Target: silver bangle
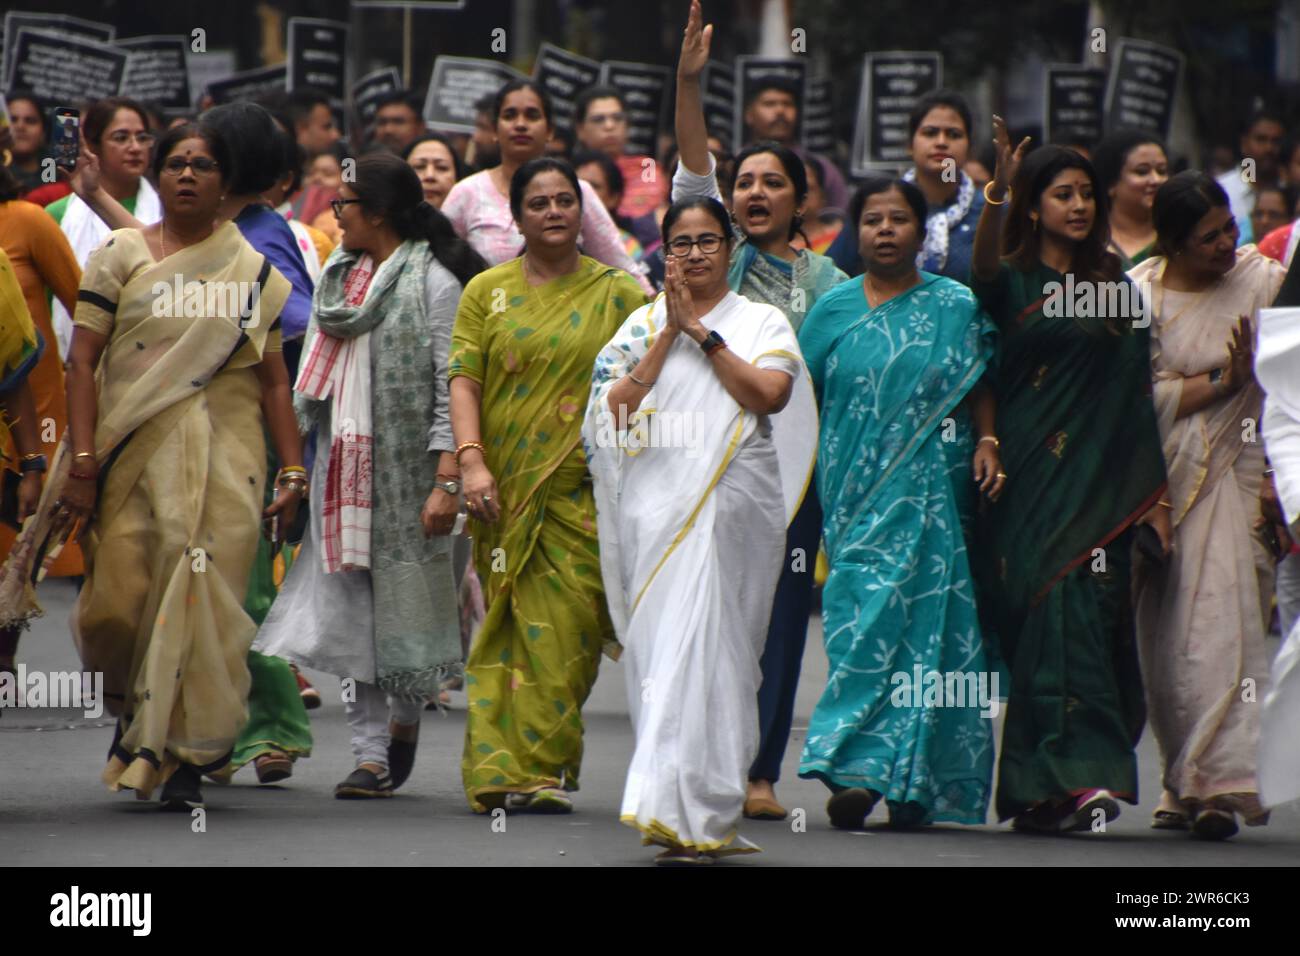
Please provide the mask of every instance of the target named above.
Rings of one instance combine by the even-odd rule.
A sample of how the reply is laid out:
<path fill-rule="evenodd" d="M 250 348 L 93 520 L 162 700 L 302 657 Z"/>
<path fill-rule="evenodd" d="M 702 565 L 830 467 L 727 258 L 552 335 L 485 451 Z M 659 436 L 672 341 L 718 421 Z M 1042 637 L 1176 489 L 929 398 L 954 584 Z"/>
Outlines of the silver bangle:
<path fill-rule="evenodd" d="M 627 375 L 635 384 L 648 389 L 653 387 L 655 383 L 653 382 L 646 382 L 636 377 L 633 372 L 629 371 Z"/>

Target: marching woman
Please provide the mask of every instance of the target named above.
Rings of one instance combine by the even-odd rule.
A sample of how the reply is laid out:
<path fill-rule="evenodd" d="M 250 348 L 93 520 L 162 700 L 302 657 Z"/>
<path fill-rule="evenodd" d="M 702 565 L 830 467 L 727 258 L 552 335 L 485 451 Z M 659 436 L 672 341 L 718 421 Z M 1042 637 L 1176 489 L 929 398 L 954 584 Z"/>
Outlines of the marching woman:
<path fill-rule="evenodd" d="M 153 227 L 117 229 L 88 262 L 79 293 L 68 373 L 69 425 L 35 519 L 28 522 L 0 576 L 0 606 L 20 619 L 39 613 L 32 586 L 65 539 L 86 528 L 87 575 L 73 615 L 73 632 L 86 670 L 103 672 L 107 707 L 120 718 L 103 781 L 113 790 L 134 789 L 143 800 L 162 782 L 164 807 L 183 810 L 202 805 L 199 777 L 224 767 L 246 718 L 250 677 L 246 659 L 257 628 L 243 605 L 263 517 L 282 526 L 292 522 L 306 484 L 286 369 L 280 351 L 279 317 L 290 285 L 230 222 L 214 225 L 231 173 L 231 155 L 220 135 L 207 127 L 181 126 L 164 135 L 153 164 L 160 183 L 162 220 Z M 283 464 L 274 501 L 262 510 L 266 455 L 264 422 Z M 239 304 L 208 293 L 201 317 L 193 317 L 194 294 L 162 300 L 156 289 L 237 289 Z"/>
<path fill-rule="evenodd" d="M 300 419 L 318 433 L 310 530 L 258 637 L 258 651 L 355 680 L 355 698 L 345 702 L 356 769 L 335 788 L 338 798 L 384 798 L 405 781 L 412 769 L 423 702 L 438 693 L 441 679 L 461 669 L 460 629 L 450 535 L 459 507 L 459 473 L 454 459 L 446 373 L 452 325 L 463 285 L 483 268 L 482 260 L 454 233 L 445 218 L 423 199 L 418 174 L 397 157 L 379 152 L 358 159 L 355 183 L 344 183 L 334 204 L 343 244 L 327 261 L 313 303 L 312 334 L 296 386 Z"/>
<path fill-rule="evenodd" d="M 456 318 L 450 364 L 452 421 L 475 549 L 476 568 L 485 590 L 486 618 L 469 654 L 464 681 L 469 702 L 462 770 L 467 798 L 475 813 L 508 807 L 537 812 L 571 812 L 570 791 L 577 790 L 583 748 L 581 710 L 595 680 L 603 645 L 614 638 L 600 580 L 594 501 L 580 435 L 596 355 L 646 297 L 633 277 L 580 254 L 577 243 L 586 197 L 571 166 L 562 160 L 541 158 L 521 165 L 510 182 L 510 206 L 526 247 L 524 255 L 483 272 L 467 284 Z"/>
<path fill-rule="evenodd" d="M 729 288 L 753 302 L 770 305 L 782 310 L 796 334 L 817 300 L 848 277 L 827 257 L 790 245 L 800 229 L 808 188 L 804 163 L 792 150 L 768 141 L 748 146 L 738 154 L 730 207 L 742 235 L 731 246 L 728 274 Z M 759 688 L 760 746 L 751 769 L 745 815 L 754 819 L 781 820 L 788 814 L 774 794 L 790 733 L 813 596 L 815 559 L 818 551 L 821 515 L 815 489 L 810 489 L 787 531 L 782 569 L 761 662 L 763 677 Z M 716 164 L 709 150 L 700 81 L 711 45 L 712 25 L 704 26 L 699 0 L 692 0 L 677 72 L 676 130 L 682 158 L 673 179 L 673 199 L 705 198 L 722 199 L 715 174 Z"/>
<path fill-rule="evenodd" d="M 512 211 L 512 186 L 514 173 L 525 164 L 544 155 L 554 130 L 551 100 L 534 80 L 511 80 L 498 91 L 493 106 L 501 152 L 501 164 L 457 181 L 439 207 L 456 229 L 492 266 L 520 256 L 524 242 Z M 655 291 L 623 246 L 616 225 L 590 185 L 582 183 L 581 246 L 592 258 L 633 275 L 648 295 Z"/>
<path fill-rule="evenodd" d="M 971 287 L 998 327 L 1002 342 L 996 379 L 997 431 L 1006 487 L 984 517 L 973 567 L 1011 679 L 998 775 L 997 812 L 1000 820 L 1014 818 L 1017 829 L 1051 832 L 1091 829 L 1097 810 L 1109 821 L 1119 814 L 1118 800 L 1137 803 L 1136 745 L 1145 719 L 1129 576 L 1135 537 L 1155 561 L 1168 551 L 1170 536 L 1164 465 L 1150 387 L 1149 333 L 1135 309 L 1124 315 L 1079 315 L 1050 298 L 1072 274 L 1075 283 L 1125 282 L 1117 257 L 1107 251 L 1107 201 L 1090 163 L 1072 149 L 1042 146 L 1021 163 L 1028 139 L 1013 150 L 1004 123 L 994 117 L 998 158 L 974 245 Z"/>
<path fill-rule="evenodd" d="M 993 330 L 970 290 L 955 280 L 917 270 L 916 262 L 929 226 L 923 194 L 908 181 L 873 180 L 858 189 L 849 210 L 858 226 L 865 276 L 842 284 L 818 301 L 799 334 L 823 413 L 817 479 L 825 513 L 823 529 L 830 570 L 822 600 L 829 680 L 810 721 L 799 775 L 823 781 L 833 792 L 827 807 L 832 826 L 857 830 L 880 798 L 887 802 L 891 826 L 914 826 L 940 821 L 983 824 L 990 793 L 993 761 L 990 670 L 977 615 L 963 517 L 975 511 L 977 484 L 995 500 L 1004 483 L 997 452 L 991 394 L 978 385 L 993 355 Z M 918 684 L 931 672 L 944 676 L 945 695 L 934 704 Z"/>
<path fill-rule="evenodd" d="M 1138 631 L 1150 721 L 1162 754 L 1164 793 L 1153 823 L 1157 828 L 1188 829 L 1201 838 L 1224 839 L 1236 833 L 1239 814 L 1247 825 L 1263 825 L 1269 818 L 1259 801 L 1256 765 L 1260 708 L 1258 702 L 1268 675 L 1267 633 L 1276 562 L 1284 554 L 1277 539 L 1269 543 L 1256 525 L 1263 496 L 1276 497 L 1259 429 L 1264 397 L 1253 368 L 1255 314 L 1272 303 L 1282 284 L 1285 269 L 1250 244 L 1237 249 L 1238 229 L 1225 192 L 1214 178 L 1189 170 L 1170 179 L 1156 194 L 1154 214 L 1159 254 L 1136 267 L 1130 277 L 1151 290 L 1154 399 L 1169 478 L 1167 509 L 1173 524 L 1173 554 L 1165 566 L 1145 576 L 1137 590 Z M 1259 690 L 1253 695 L 1242 690 L 1252 679 Z"/>
<path fill-rule="evenodd" d="M 810 481 L 816 438 L 816 414 L 811 388 L 792 328 L 780 310 L 731 292 L 727 275 L 733 237 L 726 209 L 714 198 L 674 202 L 663 221 L 667 285 L 664 297 L 634 313 L 597 358 L 582 435 L 595 481 L 601 564 L 612 619 L 625 651 L 629 700 L 637 741 L 624 792 L 621 819 L 642 832 L 645 842 L 667 847 L 660 863 L 709 862 L 710 856 L 758 849 L 735 833 L 746 800 L 747 772 L 757 750 L 759 661 L 782 565 L 785 533 Z"/>

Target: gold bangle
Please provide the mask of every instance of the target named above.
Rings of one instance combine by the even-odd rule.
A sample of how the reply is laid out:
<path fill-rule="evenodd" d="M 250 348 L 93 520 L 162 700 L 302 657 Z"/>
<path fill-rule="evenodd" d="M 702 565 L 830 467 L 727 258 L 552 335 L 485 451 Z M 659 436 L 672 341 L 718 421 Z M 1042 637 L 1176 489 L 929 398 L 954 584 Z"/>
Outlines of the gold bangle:
<path fill-rule="evenodd" d="M 979 437 L 977 444 L 987 441 L 991 441 L 994 445 L 995 449 L 1000 449 L 1000 441 L 996 436 L 990 435 Z"/>
<path fill-rule="evenodd" d="M 96 458 L 95 453 L 91 452 L 83 452 L 74 454 L 73 459 L 83 458 Z"/>
<path fill-rule="evenodd" d="M 983 194 L 986 201 L 989 205 L 998 206 L 1006 204 L 1009 200 L 1011 196 L 1011 191 L 1009 187 L 1006 190 L 1006 195 L 1003 200 L 995 200 L 990 197 L 989 192 L 989 187 L 995 184 L 991 180 L 983 187 Z"/>
<path fill-rule="evenodd" d="M 21 458 L 22 461 L 31 461 L 36 459 L 42 457 L 43 453 L 37 452 L 22 455 Z"/>
<path fill-rule="evenodd" d="M 646 382 L 636 377 L 633 372 L 629 371 L 626 376 L 631 379 L 632 382 L 644 388 L 648 389 L 653 387 L 655 383 L 653 382 Z"/>
<path fill-rule="evenodd" d="M 1162 499 L 1157 502 L 1157 506 L 1161 506 L 1166 508 L 1172 511 L 1173 507 L 1171 503 L 1166 500 Z"/>
<path fill-rule="evenodd" d="M 486 449 L 483 443 L 479 441 L 467 441 L 458 445 L 455 452 L 455 459 L 458 465 L 460 465 L 461 456 L 464 451 L 470 448 L 477 448 L 486 459 Z"/>

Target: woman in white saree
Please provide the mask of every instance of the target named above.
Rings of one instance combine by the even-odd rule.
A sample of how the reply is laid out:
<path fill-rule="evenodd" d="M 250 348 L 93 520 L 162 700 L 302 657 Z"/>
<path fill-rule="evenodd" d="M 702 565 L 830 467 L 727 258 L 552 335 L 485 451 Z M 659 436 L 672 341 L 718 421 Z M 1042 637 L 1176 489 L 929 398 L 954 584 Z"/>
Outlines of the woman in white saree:
<path fill-rule="evenodd" d="M 626 653 L 628 691 L 636 742 L 623 797 L 621 820 L 641 831 L 645 843 L 667 847 L 658 863 L 706 863 L 719 854 L 758 851 L 736 833 L 746 794 L 746 774 L 758 746 L 757 690 L 760 658 L 782 560 L 811 561 L 814 555 L 783 556 L 786 527 L 809 486 L 818 424 L 810 382 L 791 325 L 780 311 L 730 291 L 726 276 L 733 235 L 725 209 L 714 199 L 696 199 L 673 204 L 662 225 L 668 256 L 666 293 L 632 315 L 597 358 L 582 436 L 595 486 L 602 571 L 611 618 Z"/>

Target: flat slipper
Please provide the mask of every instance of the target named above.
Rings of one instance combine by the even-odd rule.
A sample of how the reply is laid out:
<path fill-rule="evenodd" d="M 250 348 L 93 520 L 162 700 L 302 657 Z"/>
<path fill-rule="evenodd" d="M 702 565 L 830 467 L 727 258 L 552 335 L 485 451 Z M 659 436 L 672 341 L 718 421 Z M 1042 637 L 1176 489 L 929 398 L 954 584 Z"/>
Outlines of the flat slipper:
<path fill-rule="evenodd" d="M 1203 840 L 1218 841 L 1226 840 L 1236 834 L 1238 829 L 1234 814 L 1228 811 L 1212 808 L 1199 811 L 1192 825 L 1192 836 Z"/>
<path fill-rule="evenodd" d="M 714 862 L 714 858 L 703 853 L 689 854 L 684 846 L 666 850 L 654 858 L 657 866 L 689 866 L 710 865 Z"/>
<path fill-rule="evenodd" d="M 1161 830 L 1175 830 L 1184 831 L 1189 829 L 1190 821 L 1187 815 L 1176 811 L 1164 810 L 1156 810 L 1152 817 L 1151 828 Z"/>

